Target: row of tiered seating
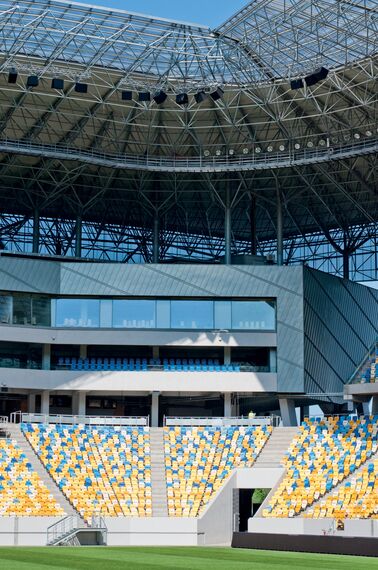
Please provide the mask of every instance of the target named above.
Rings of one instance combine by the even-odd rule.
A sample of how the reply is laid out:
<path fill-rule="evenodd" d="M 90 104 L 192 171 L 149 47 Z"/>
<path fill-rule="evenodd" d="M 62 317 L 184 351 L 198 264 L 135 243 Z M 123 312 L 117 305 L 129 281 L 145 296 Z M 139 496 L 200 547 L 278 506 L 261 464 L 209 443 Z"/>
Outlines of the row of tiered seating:
<path fill-rule="evenodd" d="M 334 492 L 328 495 L 306 511 L 303 516 L 307 518 L 336 518 L 340 519 L 351 518 L 365 519 L 370 518 L 378 519 L 378 458 L 364 467 L 356 476 L 351 478 L 351 480 L 337 488 Z"/>
<path fill-rule="evenodd" d="M 58 361 L 58 367 L 68 368 L 72 370 L 89 370 L 98 371 L 102 370 L 121 371 L 146 371 L 157 367 L 161 368 L 165 371 L 194 371 L 229 372 L 240 371 L 240 364 L 236 363 L 225 365 L 221 365 L 217 359 L 165 359 L 125 358 L 87 358 L 83 359 L 79 358 L 60 357 Z"/>
<path fill-rule="evenodd" d="M 378 448 L 377 436 L 378 430 L 378 416 L 363 417 L 357 418 L 340 417 L 317 419 L 306 419 L 301 426 L 300 434 L 293 441 L 285 459 L 286 467 L 286 475 L 273 496 L 268 507 L 263 512 L 264 517 L 292 517 L 297 515 L 317 501 L 356 470 L 361 465 L 365 463 Z"/>
<path fill-rule="evenodd" d="M 49 492 L 37 473 L 33 470 L 25 455 L 15 441 L 8 439 L 0 439 L 0 516 L 64 516 L 64 511 Z"/>
<path fill-rule="evenodd" d="M 271 426 L 262 427 L 170 427 L 164 429 L 165 461 L 167 486 L 168 512 L 169 516 L 180 517 L 197 517 L 214 494 L 221 486 L 235 467 L 251 467 L 265 444 L 271 432 Z"/>
<path fill-rule="evenodd" d="M 112 517 L 121 516 L 134 516 L 143 517 L 152 515 L 150 452 L 148 427 L 115 427 L 111 426 L 91 427 L 80 425 L 64 425 L 22 424 L 23 431 L 49 473 L 76 510 L 89 522 L 94 514 L 101 514 Z"/>

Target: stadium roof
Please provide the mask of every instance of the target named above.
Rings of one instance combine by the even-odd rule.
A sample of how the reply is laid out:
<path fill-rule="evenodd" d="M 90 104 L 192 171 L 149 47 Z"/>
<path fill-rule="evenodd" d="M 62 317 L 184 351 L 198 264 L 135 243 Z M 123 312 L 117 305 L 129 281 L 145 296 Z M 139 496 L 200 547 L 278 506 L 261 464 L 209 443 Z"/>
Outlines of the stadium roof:
<path fill-rule="evenodd" d="M 257 206 L 257 232 L 260 240 L 274 239 L 277 195 L 284 205 L 284 236 L 366 225 L 375 229 L 378 218 L 377 167 L 377 68 L 378 8 L 374 0 L 265 0 L 252 2 L 216 29 L 57 0 L 24 0 L 20 2 L 0 1 L 0 165 L 2 213 L 32 216 L 37 208 L 40 216 L 74 218 L 79 214 L 84 220 L 142 228 L 151 227 L 151 220 L 158 213 L 166 230 L 211 237 L 223 234 L 225 194 L 230 190 L 234 240 L 249 240 L 251 227 L 250 208 Z M 304 77 L 323 65 L 329 72 L 326 79 L 293 91 L 290 80 Z M 169 97 L 159 106 L 151 96 L 162 89 Z M 175 101 L 177 93 L 188 93 L 189 103 L 182 106 Z M 64 89 L 51 88 L 52 78 L 64 79 Z M 198 105 L 193 95 L 202 89 L 208 97 Z M 137 92 L 150 91 L 151 101 L 138 101 Z M 217 101 L 207 95 L 219 87 L 225 92 Z M 75 91 L 77 82 L 87 84 L 87 94 Z M 31 75 L 38 76 L 38 85 L 29 86 L 26 79 Z M 122 100 L 122 91 L 133 91 L 133 100 Z M 16 83 L 8 83 L 8 72 L 17 71 Z"/>

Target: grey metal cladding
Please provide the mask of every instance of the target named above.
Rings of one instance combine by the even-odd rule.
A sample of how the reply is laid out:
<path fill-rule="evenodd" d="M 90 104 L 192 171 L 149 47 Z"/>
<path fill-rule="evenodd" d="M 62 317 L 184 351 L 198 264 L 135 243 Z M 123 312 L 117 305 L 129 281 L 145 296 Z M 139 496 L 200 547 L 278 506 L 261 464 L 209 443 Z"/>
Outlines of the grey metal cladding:
<path fill-rule="evenodd" d="M 38 260 L 6 257 L 0 256 L 0 290 L 31 292 L 42 292 L 50 294 L 59 294 L 60 286 L 60 263 L 52 261 Z"/>
<path fill-rule="evenodd" d="M 305 362 L 305 388 L 307 393 L 315 393 L 320 391 L 334 393 L 343 391 L 344 384 L 350 377 L 366 353 L 378 334 L 378 292 L 362 285 L 343 280 L 305 267 L 304 276 L 304 340 Z"/>

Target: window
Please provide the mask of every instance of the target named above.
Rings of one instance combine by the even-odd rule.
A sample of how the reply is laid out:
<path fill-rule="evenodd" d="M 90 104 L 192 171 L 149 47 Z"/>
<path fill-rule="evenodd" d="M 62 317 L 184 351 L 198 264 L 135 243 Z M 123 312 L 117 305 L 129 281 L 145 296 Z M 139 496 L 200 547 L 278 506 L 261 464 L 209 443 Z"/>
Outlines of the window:
<path fill-rule="evenodd" d="M 0 298 L 0 324 L 11 324 L 12 322 L 12 297 L 9 295 L 2 295 L 1 293 Z"/>
<path fill-rule="evenodd" d="M 31 295 L 13 295 L 13 324 L 22 325 L 31 325 Z"/>
<path fill-rule="evenodd" d="M 232 301 L 232 329 L 258 330 L 275 330 L 275 303 L 271 301 Z"/>
<path fill-rule="evenodd" d="M 142 328 L 144 329 L 155 328 L 156 324 L 155 307 L 157 303 L 153 300 L 113 300 L 113 327 L 132 328 Z"/>
<path fill-rule="evenodd" d="M 214 329 L 213 306 L 213 301 L 197 301 L 171 301 L 171 328 L 178 329 Z"/>
<path fill-rule="evenodd" d="M 83 299 L 58 299 L 56 305 L 56 326 L 61 327 L 99 327 L 99 300 Z"/>
<path fill-rule="evenodd" d="M 32 316 L 31 320 L 33 325 L 40 326 L 51 326 L 51 301 L 48 297 L 38 296 L 32 296 Z"/>

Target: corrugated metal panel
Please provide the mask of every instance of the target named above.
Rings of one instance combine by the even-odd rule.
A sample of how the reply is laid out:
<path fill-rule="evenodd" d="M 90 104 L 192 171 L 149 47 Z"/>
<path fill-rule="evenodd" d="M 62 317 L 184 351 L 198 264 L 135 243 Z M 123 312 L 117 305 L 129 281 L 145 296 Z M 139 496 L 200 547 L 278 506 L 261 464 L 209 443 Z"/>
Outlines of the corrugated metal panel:
<path fill-rule="evenodd" d="M 304 278 L 305 384 L 306 392 L 342 392 L 345 383 L 349 378 L 378 334 L 378 292 L 363 286 L 336 278 L 324 273 L 305 268 Z"/>

